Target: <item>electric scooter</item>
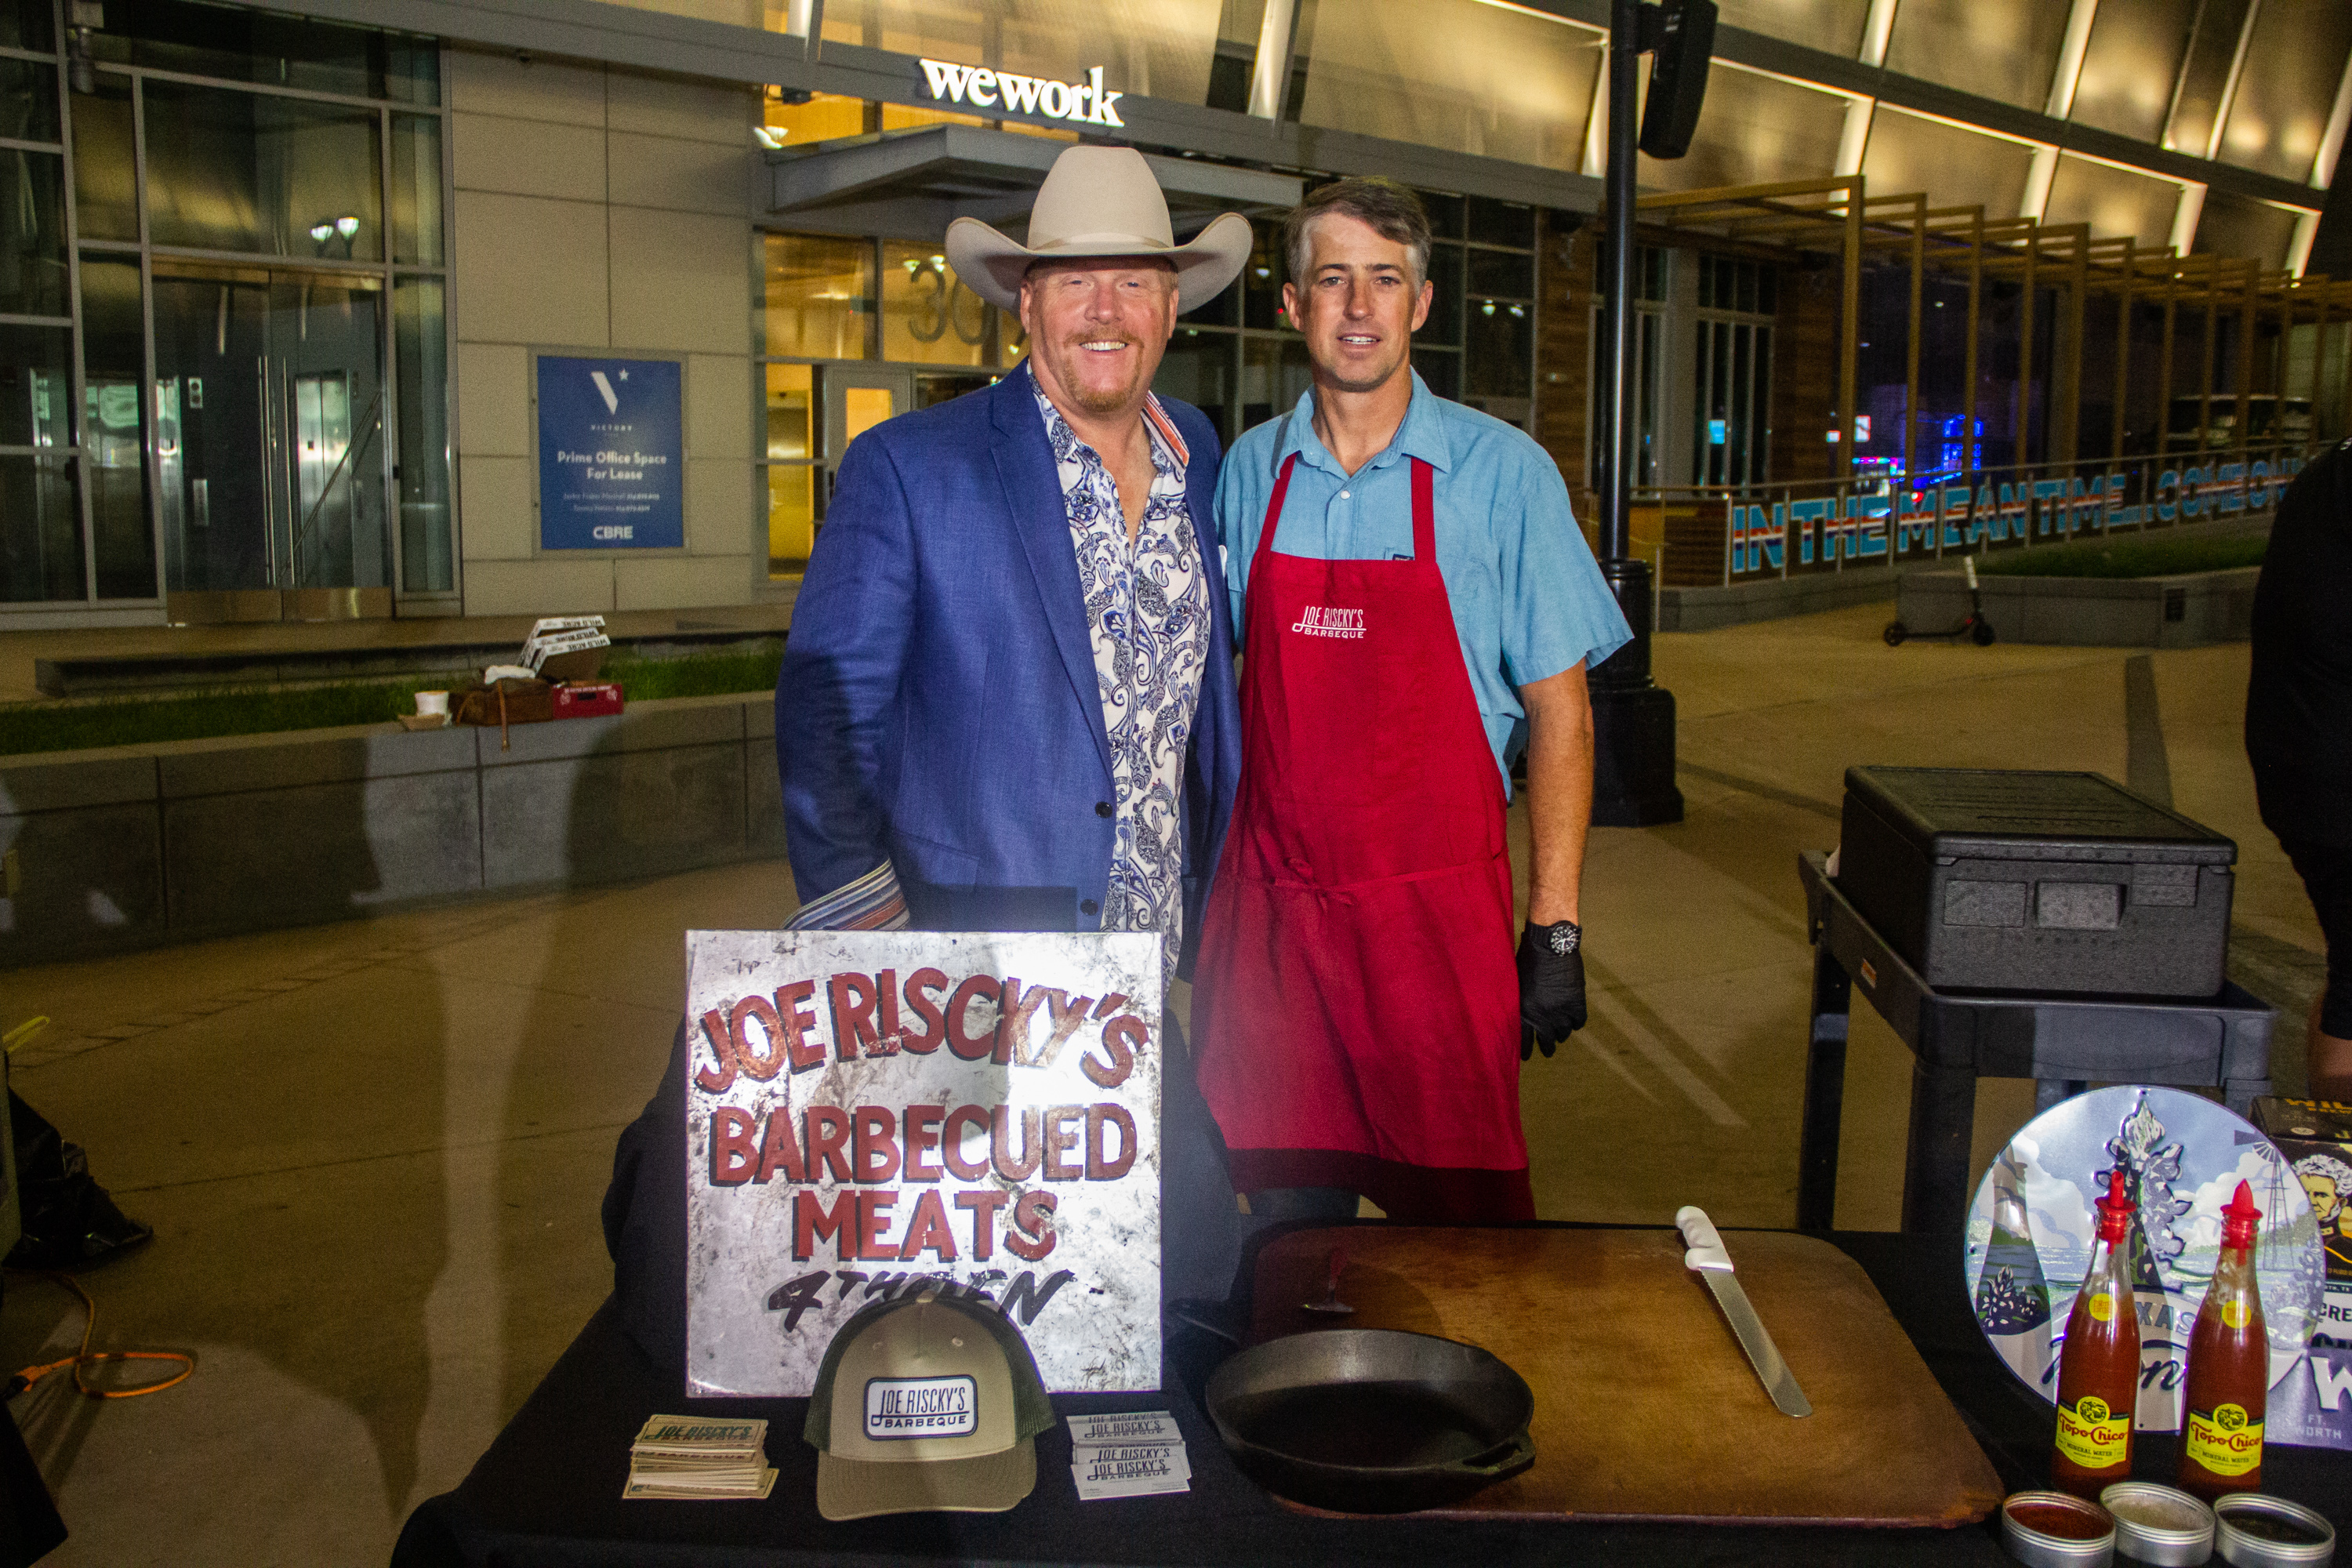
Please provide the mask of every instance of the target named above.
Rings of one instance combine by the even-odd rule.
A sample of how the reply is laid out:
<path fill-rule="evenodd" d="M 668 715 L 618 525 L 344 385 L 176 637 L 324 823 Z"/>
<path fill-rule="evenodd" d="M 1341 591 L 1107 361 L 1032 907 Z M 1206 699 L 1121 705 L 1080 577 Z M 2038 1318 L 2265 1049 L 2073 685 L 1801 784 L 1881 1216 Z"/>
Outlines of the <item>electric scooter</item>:
<path fill-rule="evenodd" d="M 1946 632 L 1913 632 L 1899 620 L 1890 622 L 1884 630 L 1884 639 L 1890 647 L 1899 646 L 1907 639 L 1934 640 L 1957 640 L 1967 637 L 1979 647 L 1990 646 L 1996 639 L 1995 629 L 1983 616 L 1980 588 L 1974 556 L 1962 558 L 1970 601 L 1970 612 L 1958 626 Z"/>

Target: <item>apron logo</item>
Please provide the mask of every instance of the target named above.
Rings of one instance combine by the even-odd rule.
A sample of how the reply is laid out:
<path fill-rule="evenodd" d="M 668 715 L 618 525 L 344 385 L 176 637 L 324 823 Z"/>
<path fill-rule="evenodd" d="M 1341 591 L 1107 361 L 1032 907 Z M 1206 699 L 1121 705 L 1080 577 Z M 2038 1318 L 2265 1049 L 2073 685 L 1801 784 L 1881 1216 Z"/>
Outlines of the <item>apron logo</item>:
<path fill-rule="evenodd" d="M 1365 637 L 1364 609 L 1309 605 L 1303 608 L 1301 619 L 1289 629 L 1295 633 L 1320 637 L 1356 639 Z"/>

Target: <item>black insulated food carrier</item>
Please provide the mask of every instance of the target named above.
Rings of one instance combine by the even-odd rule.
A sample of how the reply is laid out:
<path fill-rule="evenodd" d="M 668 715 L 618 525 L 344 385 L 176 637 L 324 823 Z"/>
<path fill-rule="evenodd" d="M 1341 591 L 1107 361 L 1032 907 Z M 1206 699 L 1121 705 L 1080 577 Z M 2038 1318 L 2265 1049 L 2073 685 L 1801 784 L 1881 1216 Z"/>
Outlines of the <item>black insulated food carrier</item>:
<path fill-rule="evenodd" d="M 2044 994 L 2209 997 L 2222 988 L 2235 843 L 2094 773 L 1862 766 L 1846 772 L 1838 884 L 1847 898 L 1932 988 Z"/>

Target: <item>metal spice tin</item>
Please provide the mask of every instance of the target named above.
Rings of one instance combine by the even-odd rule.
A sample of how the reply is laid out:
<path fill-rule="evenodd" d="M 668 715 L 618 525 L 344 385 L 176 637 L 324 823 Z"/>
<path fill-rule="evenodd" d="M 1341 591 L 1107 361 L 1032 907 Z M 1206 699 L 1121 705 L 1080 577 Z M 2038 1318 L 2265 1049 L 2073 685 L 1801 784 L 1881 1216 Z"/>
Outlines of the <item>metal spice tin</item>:
<path fill-rule="evenodd" d="M 2040 1490 L 2018 1492 L 2004 1500 L 2001 1510 L 2002 1542 L 2011 1556 L 2029 1568 L 2106 1568 L 2113 1563 L 2116 1540 L 2115 1521 L 2104 1508 L 2063 1491 Z M 2061 1514 L 2068 1518 L 2073 1531 L 2063 1533 L 2036 1525 L 2036 1515 L 2043 1526 Z"/>
<path fill-rule="evenodd" d="M 2331 1563 L 2336 1547 L 2336 1531 L 2326 1518 L 2311 1509 L 2282 1498 L 2256 1493 L 2240 1493 L 2224 1496 L 2214 1502 L 2217 1549 L 2221 1559 L 2241 1568 L 2298 1568 Z M 2277 1539 L 2283 1533 L 2304 1535 L 2316 1539 Z"/>
<path fill-rule="evenodd" d="M 2105 1488 L 2100 1500 L 2116 1520 L 2116 1552 L 2118 1559 L 2166 1568 L 2189 1568 L 2207 1563 L 2212 1555 L 2215 1526 L 2212 1511 L 2200 1500 L 2181 1489 L 2152 1482 L 2123 1481 Z"/>

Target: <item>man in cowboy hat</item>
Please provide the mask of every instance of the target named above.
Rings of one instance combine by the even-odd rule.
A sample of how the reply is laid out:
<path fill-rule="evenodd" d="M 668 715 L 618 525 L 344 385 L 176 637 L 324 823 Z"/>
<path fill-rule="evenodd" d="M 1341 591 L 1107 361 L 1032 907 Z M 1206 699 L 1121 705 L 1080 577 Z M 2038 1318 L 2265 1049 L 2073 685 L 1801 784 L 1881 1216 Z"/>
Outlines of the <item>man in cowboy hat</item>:
<path fill-rule="evenodd" d="M 803 584 L 778 685 L 777 739 L 790 856 L 802 898 L 820 921 L 829 898 L 846 889 L 869 924 L 888 921 L 892 881 L 916 929 L 1158 931 L 1170 980 L 1196 926 L 1239 771 L 1231 637 L 1212 536 L 1219 442 L 1202 414 L 1150 391 L 1180 312 L 1210 300 L 1237 276 L 1253 243 L 1246 219 L 1225 214 L 1187 245 L 1173 244 L 1166 203 L 1146 159 L 1133 149 L 1075 146 L 1059 155 L 1034 201 L 1025 246 L 970 217 L 950 224 L 944 248 L 958 278 L 990 302 L 1018 315 L 1031 345 L 1027 363 L 989 388 L 876 427 L 846 454 Z M 1230 1282 L 1236 1225 L 1222 1153 L 1171 1019 L 1163 1078 L 1164 1258 L 1170 1295 L 1223 1295 Z"/>
<path fill-rule="evenodd" d="M 1037 194 L 1024 246 L 970 218 L 951 225 L 945 249 L 961 282 L 1024 322 L 1029 362 L 989 388 L 886 422 L 846 452 L 800 593 L 776 693 L 776 734 L 788 847 L 806 927 L 965 931 L 1143 931 L 1161 933 L 1171 978 L 1205 894 L 1239 772 L 1238 723 L 1228 616 L 1211 531 L 1220 447 L 1204 416 L 1149 391 L 1178 316 L 1227 287 L 1250 253 L 1248 222 L 1225 214 L 1186 246 L 1174 244 L 1165 202 L 1146 159 L 1130 149 L 1075 146 L 1062 153 Z M 624 1321 L 659 1356 L 681 1340 L 682 1259 L 682 1047 L 646 1115 L 624 1137 L 605 1216 Z M 1238 1259 L 1239 1225 L 1217 1138 L 1171 1018 L 1163 1022 L 1161 1142 L 1163 1295 L 1223 1297 Z"/>
<path fill-rule="evenodd" d="M 1230 643 L 1211 536 L 1219 444 L 1204 416 L 1149 390 L 1179 313 L 1218 293 L 1238 274 L 1252 244 L 1247 221 L 1226 214 L 1186 246 L 1173 244 L 1165 203 L 1146 159 L 1130 149 L 1079 146 L 1063 152 L 1039 190 L 1024 246 L 969 217 L 951 224 L 944 249 L 964 285 L 1021 320 L 1031 346 L 1028 363 L 989 388 L 879 426 L 847 452 L 798 600 L 778 689 L 777 734 L 790 854 L 802 898 L 821 920 L 827 898 L 870 877 L 894 882 L 913 926 L 941 930 L 1142 930 L 1164 935 L 1171 976 L 1209 878 L 1237 768 Z"/>

